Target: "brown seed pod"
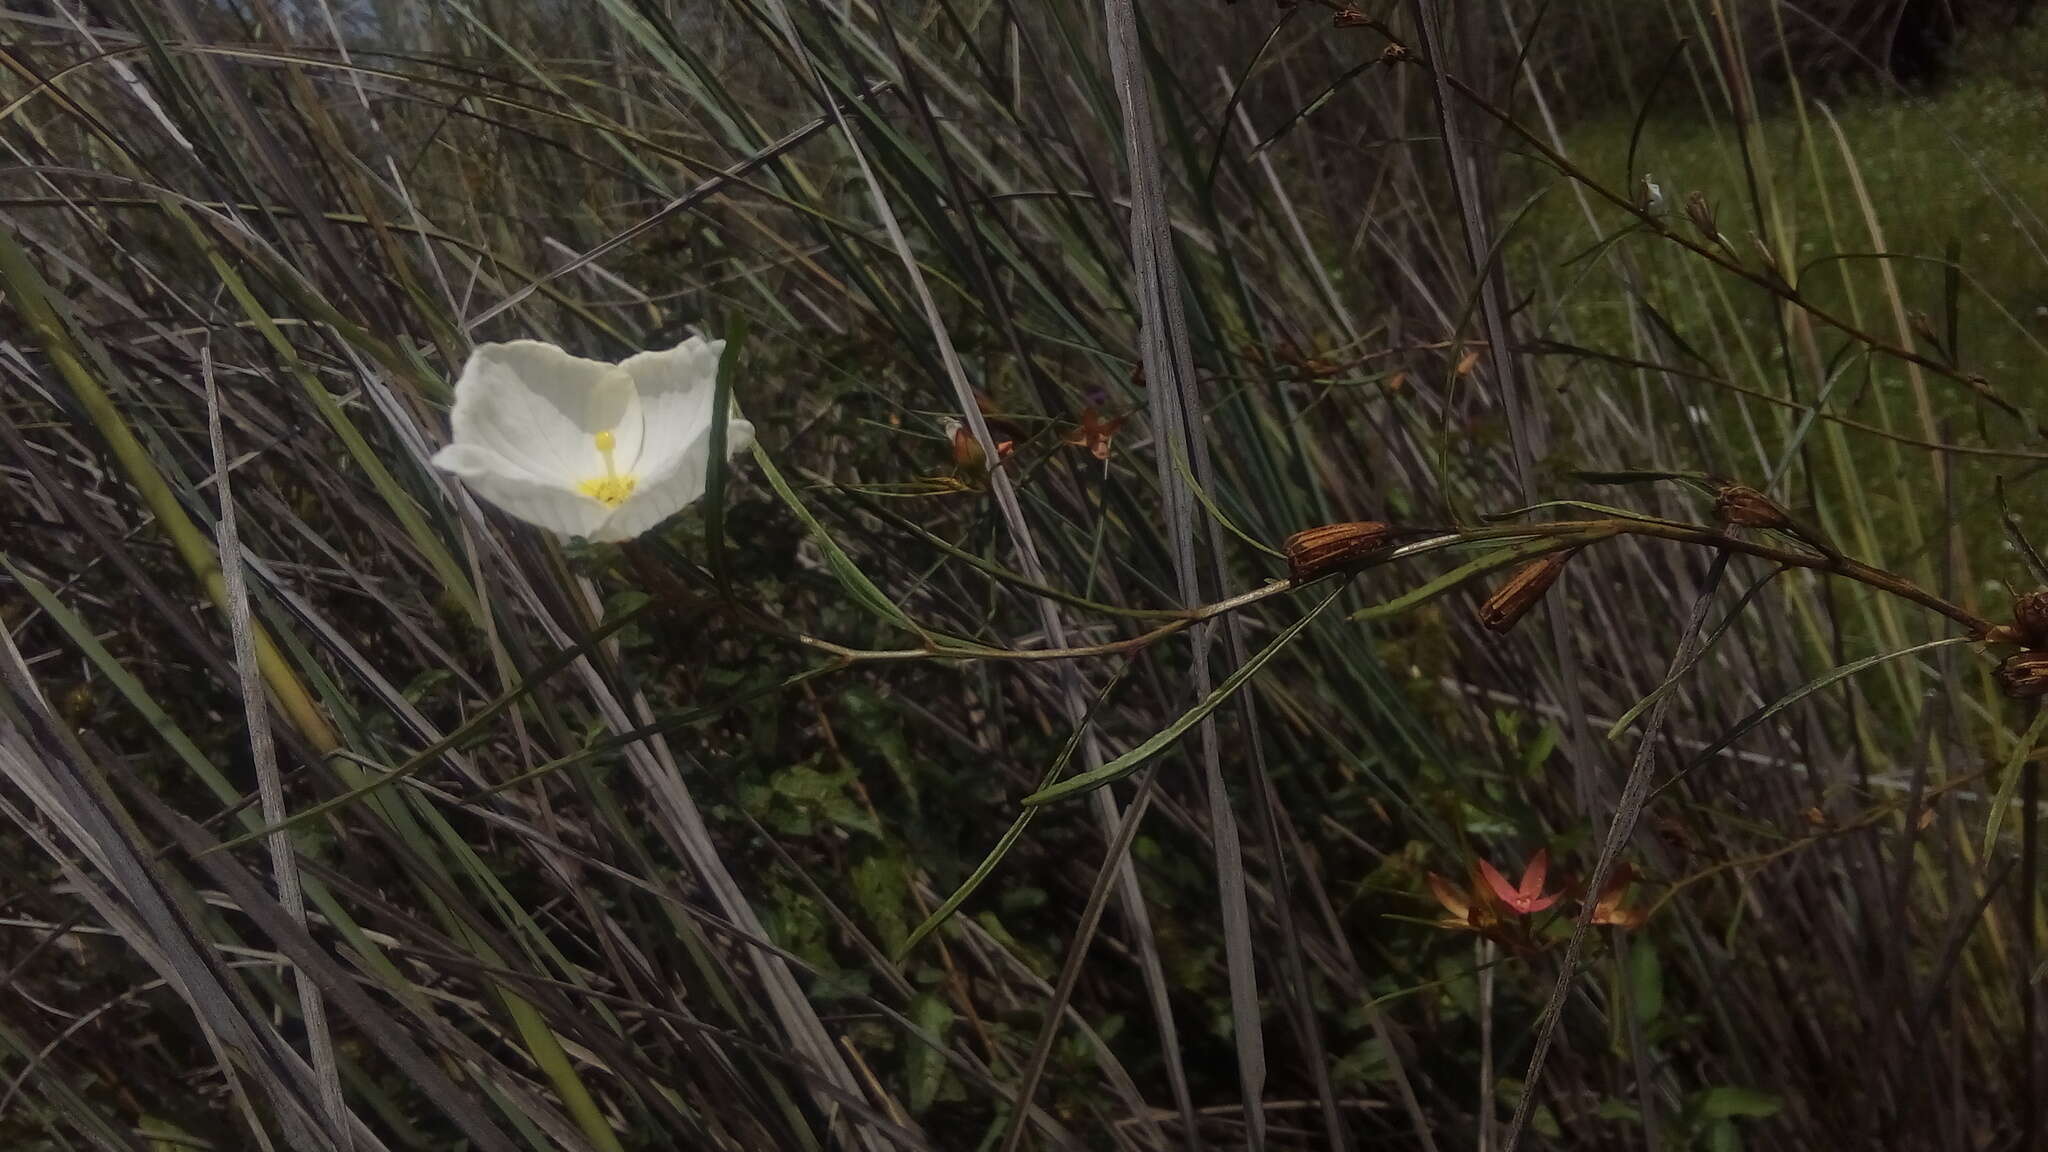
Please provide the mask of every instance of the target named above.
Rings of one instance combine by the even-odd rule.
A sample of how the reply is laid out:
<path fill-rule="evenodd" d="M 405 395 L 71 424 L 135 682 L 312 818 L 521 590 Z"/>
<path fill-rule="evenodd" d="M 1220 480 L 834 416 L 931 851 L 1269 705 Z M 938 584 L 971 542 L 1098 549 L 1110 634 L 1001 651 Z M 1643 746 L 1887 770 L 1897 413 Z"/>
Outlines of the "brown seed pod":
<path fill-rule="evenodd" d="M 1788 513 L 1763 493 L 1749 486 L 1738 484 L 1726 484 L 1718 490 L 1715 506 L 1715 516 L 1725 524 L 1754 528 L 1789 529 L 1793 523 Z"/>
<path fill-rule="evenodd" d="M 2015 699 L 2034 699 L 2048 696 L 2048 651 L 2022 651 L 2007 657 L 1998 668 L 1997 676 L 2005 693 Z"/>
<path fill-rule="evenodd" d="M 1547 593 L 1576 550 L 1570 550 L 1546 555 L 1521 567 L 1477 609 L 1477 619 L 1484 628 L 1498 634 L 1504 634 L 1515 626 Z"/>
<path fill-rule="evenodd" d="M 1384 546 L 1390 537 L 1391 527 L 1384 522 L 1369 521 L 1330 524 L 1297 532 L 1286 541 L 1286 553 L 1292 580 L 1297 583 L 1305 583 L 1342 569 Z"/>
<path fill-rule="evenodd" d="M 2014 606 L 2014 627 L 2020 635 L 2024 643 L 2031 647 L 2048 648 L 2048 589 L 2043 589 L 2017 597 Z"/>
<path fill-rule="evenodd" d="M 1712 205 L 1701 192 L 1696 190 L 1688 193 L 1685 202 L 1687 215 L 1704 236 L 1711 240 L 1717 240 L 1719 236 L 1716 215 Z"/>

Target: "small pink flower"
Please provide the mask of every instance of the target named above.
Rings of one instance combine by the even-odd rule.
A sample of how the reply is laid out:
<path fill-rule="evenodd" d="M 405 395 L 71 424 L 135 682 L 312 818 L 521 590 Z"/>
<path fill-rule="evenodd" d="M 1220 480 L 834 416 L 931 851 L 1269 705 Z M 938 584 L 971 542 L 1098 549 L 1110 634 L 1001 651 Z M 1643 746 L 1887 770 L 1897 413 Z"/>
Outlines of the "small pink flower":
<path fill-rule="evenodd" d="M 1520 879 L 1519 886 L 1511 885 L 1502 873 L 1482 857 L 1477 863 L 1486 883 L 1507 910 L 1517 915 L 1528 915 L 1543 911 L 1557 902 L 1563 892 L 1544 894 L 1543 889 L 1548 867 L 1547 849 L 1543 849 L 1530 859 Z"/>

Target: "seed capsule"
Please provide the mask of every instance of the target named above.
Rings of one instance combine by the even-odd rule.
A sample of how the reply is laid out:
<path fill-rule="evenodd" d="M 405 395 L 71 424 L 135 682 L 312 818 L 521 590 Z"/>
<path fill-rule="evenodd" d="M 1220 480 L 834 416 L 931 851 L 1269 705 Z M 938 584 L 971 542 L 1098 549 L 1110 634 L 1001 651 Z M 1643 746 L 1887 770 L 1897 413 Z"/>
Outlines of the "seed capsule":
<path fill-rule="evenodd" d="M 2017 597 L 2014 607 L 2014 626 L 2028 646 L 2039 648 L 2048 648 L 2048 588 Z"/>
<path fill-rule="evenodd" d="M 1701 192 L 1695 190 L 1687 194 L 1686 201 L 1686 214 L 1699 230 L 1703 236 L 1710 240 L 1718 240 L 1719 234 L 1715 212 L 1711 204 Z"/>
<path fill-rule="evenodd" d="M 1548 554 L 1520 568 L 1477 609 L 1477 619 L 1484 628 L 1500 635 L 1512 629 L 1548 592 L 1573 554 L 1574 550 Z"/>
<path fill-rule="evenodd" d="M 2048 651 L 2022 651 L 2006 658 L 1997 671 L 1997 676 L 2005 693 L 2015 699 L 2033 699 L 2048 696 Z"/>
<path fill-rule="evenodd" d="M 1763 493 L 1749 486 L 1738 484 L 1728 484 L 1719 489 L 1715 504 L 1715 515 L 1724 523 L 1737 526 L 1785 530 L 1792 528 L 1792 520 L 1788 513 Z"/>
<path fill-rule="evenodd" d="M 1382 522 L 1367 521 L 1330 524 L 1297 532 L 1286 541 L 1286 551 L 1292 580 L 1297 583 L 1305 583 L 1342 569 L 1362 559 L 1385 545 L 1390 535 L 1390 526 Z"/>
<path fill-rule="evenodd" d="M 1943 339 L 1935 329 L 1932 319 L 1923 311 L 1915 310 L 1909 314 L 1909 324 L 1916 336 L 1931 346 L 1938 348 L 1943 346 Z"/>

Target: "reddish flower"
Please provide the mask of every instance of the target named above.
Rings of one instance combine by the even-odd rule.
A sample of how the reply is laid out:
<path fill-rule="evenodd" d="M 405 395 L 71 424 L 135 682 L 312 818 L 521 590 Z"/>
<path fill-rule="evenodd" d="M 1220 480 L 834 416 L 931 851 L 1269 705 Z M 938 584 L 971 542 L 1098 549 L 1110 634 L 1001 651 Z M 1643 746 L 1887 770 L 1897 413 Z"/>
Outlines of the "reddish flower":
<path fill-rule="evenodd" d="M 1092 405 L 1082 409 L 1079 426 L 1062 435 L 1063 442 L 1069 445 L 1086 448 L 1099 460 L 1108 460 L 1111 454 L 1112 440 L 1127 418 L 1128 414 L 1110 419 L 1103 419 L 1098 409 Z"/>
<path fill-rule="evenodd" d="M 1543 849 L 1530 859 L 1520 879 L 1519 885 L 1511 885 L 1498 869 L 1484 859 L 1478 860 L 1478 867 L 1487 885 L 1507 910 L 1517 915 L 1528 915 L 1545 910 L 1555 904 L 1563 893 L 1542 893 L 1548 867 L 1547 849 Z"/>

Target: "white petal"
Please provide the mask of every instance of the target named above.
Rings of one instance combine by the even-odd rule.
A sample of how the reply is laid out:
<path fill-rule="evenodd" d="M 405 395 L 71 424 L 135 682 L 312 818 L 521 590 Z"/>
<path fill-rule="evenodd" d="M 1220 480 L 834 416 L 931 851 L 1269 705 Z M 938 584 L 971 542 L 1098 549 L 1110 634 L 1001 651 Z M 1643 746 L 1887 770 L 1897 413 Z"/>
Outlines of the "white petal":
<path fill-rule="evenodd" d="M 645 425 L 645 446 L 639 455 L 636 468 L 644 488 L 651 474 L 666 474 L 709 428 L 718 365 L 725 341 L 707 341 L 694 336 L 667 351 L 638 353 L 622 362 L 618 367 L 630 376 L 638 392 Z"/>
<path fill-rule="evenodd" d="M 454 443 L 484 446 L 532 475 L 569 486 L 604 472 L 594 439 L 597 432 L 615 430 L 618 443 L 614 459 L 629 469 L 641 454 L 640 424 L 632 381 L 610 364 L 574 356 L 545 341 L 522 340 L 476 347 L 457 381 L 455 403 L 451 418 Z"/>
<path fill-rule="evenodd" d="M 432 464 L 458 476 L 473 493 L 513 516 L 566 536 L 594 536 L 604 525 L 612 510 L 592 499 L 535 474 L 491 448 L 480 445 L 454 443 L 434 455 Z"/>
<path fill-rule="evenodd" d="M 634 492 L 590 538 L 608 542 L 628 539 L 644 533 L 703 496 L 708 478 L 709 462 L 709 431 L 708 427 L 657 472 L 644 472 Z M 727 426 L 728 458 L 752 447 L 755 430 L 749 421 L 732 417 Z"/>

